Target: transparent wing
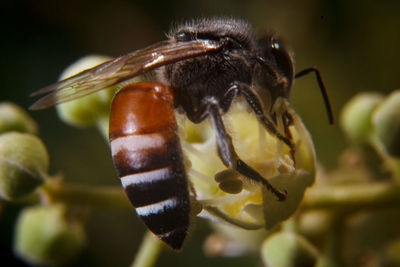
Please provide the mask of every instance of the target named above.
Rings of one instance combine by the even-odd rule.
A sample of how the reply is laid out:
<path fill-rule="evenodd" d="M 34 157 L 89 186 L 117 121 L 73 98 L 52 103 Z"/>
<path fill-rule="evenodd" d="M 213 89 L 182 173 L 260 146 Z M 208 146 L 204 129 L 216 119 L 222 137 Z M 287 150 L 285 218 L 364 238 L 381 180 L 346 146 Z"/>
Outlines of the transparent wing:
<path fill-rule="evenodd" d="M 167 41 L 160 42 L 148 47 L 111 60 L 101 64 L 95 67 L 81 72 L 73 76 L 43 88 L 33 93 L 32 96 L 47 94 L 34 103 L 30 108 L 34 110 L 46 108 L 87 95 L 111 86 L 161 66 L 189 58 L 210 53 L 219 50 L 223 44 L 214 41 L 206 40 L 194 40 L 192 41 L 179 43 L 175 42 Z"/>

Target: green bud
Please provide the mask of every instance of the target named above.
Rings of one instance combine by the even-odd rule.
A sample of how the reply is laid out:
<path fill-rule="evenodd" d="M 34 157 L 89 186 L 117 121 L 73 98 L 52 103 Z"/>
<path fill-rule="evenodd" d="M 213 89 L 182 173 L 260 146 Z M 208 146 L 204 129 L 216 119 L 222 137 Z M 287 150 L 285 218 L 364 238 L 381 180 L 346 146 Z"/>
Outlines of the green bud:
<path fill-rule="evenodd" d="M 10 132 L 11 131 L 24 132 L 34 134 L 38 133 L 38 128 L 35 122 L 22 108 L 15 104 L 10 102 L 2 102 L 0 105 L 0 133 Z"/>
<path fill-rule="evenodd" d="M 374 136 L 383 146 L 386 152 L 391 156 L 396 157 L 400 157 L 400 89 L 390 94 L 379 106 L 375 111 L 372 118 L 373 123 L 375 131 L 374 132 Z"/>
<path fill-rule="evenodd" d="M 27 195 L 33 192 L 37 187 L 43 183 L 45 174 L 47 173 L 49 165 L 49 158 L 46 148 L 39 138 L 33 135 L 12 132 L 0 135 L 0 196 L 7 200 L 13 200 Z"/>
<path fill-rule="evenodd" d="M 82 249 L 85 243 L 85 235 L 82 222 L 73 218 L 68 217 L 66 206 L 59 204 L 47 206 L 37 206 L 26 208 L 20 214 L 17 222 L 14 240 L 14 250 L 17 255 L 30 264 L 43 265 L 60 265 L 72 260 Z"/>
<path fill-rule="evenodd" d="M 369 144 L 371 139 L 371 135 L 373 131 L 373 127 L 371 117 L 374 111 L 377 107 L 383 100 L 383 96 L 379 94 L 373 93 L 363 93 L 355 96 L 345 105 L 341 114 L 340 122 L 343 130 L 350 140 L 360 145 Z"/>
<path fill-rule="evenodd" d="M 80 127 L 90 126 L 95 124 L 105 116 L 108 116 L 109 111 L 114 92 L 115 87 L 110 87 L 110 88 L 94 93 L 60 105 L 56 106 L 59 117 L 68 124 Z M 93 67 L 110 59 L 109 57 L 101 56 L 92 56 L 94 55 L 84 57 L 71 65 L 61 74 L 60 80 L 74 75 L 86 69 Z"/>
<path fill-rule="evenodd" d="M 317 260 L 318 254 L 317 249 L 301 236 L 292 232 L 281 232 L 272 235 L 265 240 L 262 246 L 261 251 L 262 258 L 265 264 L 270 267 L 280 267 L 303 266 L 314 266 Z"/>

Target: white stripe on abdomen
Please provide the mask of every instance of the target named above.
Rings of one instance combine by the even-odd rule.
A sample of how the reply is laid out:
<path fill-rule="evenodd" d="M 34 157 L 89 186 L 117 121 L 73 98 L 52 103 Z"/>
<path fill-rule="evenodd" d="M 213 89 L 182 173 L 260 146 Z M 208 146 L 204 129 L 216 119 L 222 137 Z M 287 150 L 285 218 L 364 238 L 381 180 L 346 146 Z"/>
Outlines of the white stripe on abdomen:
<path fill-rule="evenodd" d="M 172 209 L 176 207 L 179 203 L 177 198 L 175 197 L 165 200 L 152 204 L 141 207 L 136 208 L 136 211 L 139 216 L 147 216 L 151 214 L 158 214 L 163 212 L 168 209 Z"/>
<path fill-rule="evenodd" d="M 125 189 L 128 186 L 134 184 L 132 185 L 147 183 L 154 183 L 162 180 L 171 179 L 171 167 L 168 167 L 164 168 L 151 171 L 143 172 L 129 175 L 119 178 L 121 179 L 121 183 Z"/>
<path fill-rule="evenodd" d="M 112 154 L 113 156 L 122 150 L 136 151 L 159 148 L 165 146 L 166 140 L 165 136 L 157 133 L 152 134 L 134 135 L 122 136 L 115 139 L 110 143 L 111 147 Z"/>

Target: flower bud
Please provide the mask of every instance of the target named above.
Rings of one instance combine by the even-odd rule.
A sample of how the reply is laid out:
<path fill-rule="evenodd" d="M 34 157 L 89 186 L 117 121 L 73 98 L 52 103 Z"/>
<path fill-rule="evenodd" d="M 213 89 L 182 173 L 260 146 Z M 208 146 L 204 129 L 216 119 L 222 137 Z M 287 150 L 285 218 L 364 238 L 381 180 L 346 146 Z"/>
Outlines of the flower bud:
<path fill-rule="evenodd" d="M 374 137 L 381 143 L 385 150 L 390 156 L 395 157 L 400 157 L 400 90 L 397 90 L 389 95 L 379 106 L 375 111 L 372 118 L 372 122 L 374 126 Z"/>
<path fill-rule="evenodd" d="M 114 87 L 110 87 L 110 88 L 82 97 L 72 101 L 61 104 L 56 106 L 59 117 L 68 124 L 80 127 L 89 126 L 97 123 L 101 119 L 108 114 L 112 98 L 114 94 Z M 92 55 L 84 57 L 71 65 L 61 74 L 60 79 L 64 79 L 74 75 L 86 69 L 88 69 L 104 62 L 110 59 L 109 57 Z"/>
<path fill-rule="evenodd" d="M 291 232 L 281 232 L 272 235 L 265 240 L 262 246 L 261 251 L 262 258 L 264 262 L 267 266 L 274 267 L 306 266 L 314 266 L 316 262 L 318 254 L 317 249 L 310 243 L 306 239 L 301 236 Z"/>
<path fill-rule="evenodd" d="M 37 187 L 43 183 L 45 174 L 46 174 L 49 166 L 49 158 L 46 148 L 39 138 L 30 134 L 25 134 L 13 132 L 0 135 L 0 196 L 7 200 L 13 200 L 27 195 L 33 192 Z"/>
<path fill-rule="evenodd" d="M 72 260 L 82 249 L 85 243 L 85 235 L 82 222 L 73 218 L 68 217 L 66 206 L 59 204 L 47 206 L 37 206 L 26 208 L 20 214 L 17 222 L 14 241 L 14 250 L 17 255 L 25 261 L 31 264 L 40 265 L 60 265 Z"/>
<path fill-rule="evenodd" d="M 38 128 L 35 122 L 22 108 L 15 104 L 10 102 L 2 102 L 0 105 L 0 133 L 10 132 L 11 131 L 24 132 L 34 134 L 38 133 Z"/>
<path fill-rule="evenodd" d="M 361 145 L 365 144 L 369 144 L 373 130 L 373 127 L 371 117 L 374 111 L 377 107 L 383 100 L 383 96 L 379 94 L 373 93 L 363 93 L 357 95 L 350 100 L 344 107 L 342 112 L 340 121 L 342 129 L 350 140 L 356 143 Z"/>

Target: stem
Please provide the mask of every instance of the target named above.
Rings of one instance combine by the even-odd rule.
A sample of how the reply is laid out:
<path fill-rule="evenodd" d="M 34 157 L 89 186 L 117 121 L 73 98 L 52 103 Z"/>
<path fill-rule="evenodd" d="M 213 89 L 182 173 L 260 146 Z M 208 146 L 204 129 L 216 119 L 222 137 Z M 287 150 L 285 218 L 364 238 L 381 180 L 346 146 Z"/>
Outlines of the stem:
<path fill-rule="evenodd" d="M 370 142 L 375 149 L 376 153 L 380 156 L 383 162 L 383 163 L 388 170 L 390 170 L 396 182 L 400 182 L 400 160 L 397 158 L 390 156 L 386 151 L 382 143 L 378 141 L 378 139 L 377 138 L 373 138 Z"/>
<path fill-rule="evenodd" d="M 362 209 L 366 210 L 377 209 L 384 207 L 388 208 L 391 207 L 399 207 L 400 203 L 400 186 L 392 183 L 370 183 L 368 184 L 359 184 L 334 186 L 330 185 L 321 185 L 310 188 L 306 193 L 302 203 L 302 209 L 337 209 L 349 211 Z"/>
<path fill-rule="evenodd" d="M 341 214 L 335 214 L 332 220 L 330 228 L 329 226 L 330 231 L 328 233 L 328 237 L 326 240 L 325 248 L 324 246 L 322 253 L 319 258 L 316 267 L 336 267 L 345 266 L 342 257 L 341 253 L 343 246 L 343 242 L 344 242 L 343 238 L 344 232 L 343 218 L 342 218 Z"/>
<path fill-rule="evenodd" d="M 329 185 L 317 185 L 307 190 L 302 203 L 302 210 L 319 209 L 357 210 L 364 209 L 378 209 L 384 207 L 400 207 L 400 186 L 392 183 L 370 183 L 368 184 L 338 185 L 337 186 Z M 46 197 L 51 201 L 61 201 L 68 204 L 94 207 L 99 208 L 106 208 L 116 210 L 132 210 L 132 207 L 120 186 L 101 186 L 79 185 L 64 183 L 60 183 L 50 180 L 42 186 L 42 190 Z"/>
<path fill-rule="evenodd" d="M 104 209 L 123 210 L 134 210 L 120 186 L 95 186 L 87 185 L 62 183 L 52 180 L 48 180 L 41 188 L 43 193 L 41 197 L 50 202 L 63 202 L 72 205 L 87 206 Z"/>
<path fill-rule="evenodd" d="M 154 265 L 158 256 L 161 251 L 161 242 L 154 237 L 148 230 L 144 236 L 144 237 L 138 252 L 131 266 L 132 267 L 150 267 Z"/>

